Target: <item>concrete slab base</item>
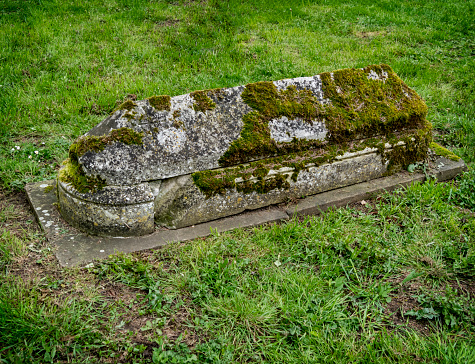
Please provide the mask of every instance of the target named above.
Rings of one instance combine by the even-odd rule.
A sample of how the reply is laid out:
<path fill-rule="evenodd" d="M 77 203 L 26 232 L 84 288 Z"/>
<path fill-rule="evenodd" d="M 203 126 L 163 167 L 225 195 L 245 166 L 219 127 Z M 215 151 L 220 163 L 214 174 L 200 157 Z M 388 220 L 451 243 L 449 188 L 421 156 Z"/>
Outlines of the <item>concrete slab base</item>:
<path fill-rule="evenodd" d="M 154 233 L 144 236 L 123 238 L 113 237 L 100 237 L 87 235 L 73 228 L 62 219 L 57 208 L 57 198 L 54 187 L 55 180 L 34 183 L 26 185 L 26 192 L 41 228 L 45 231 L 47 239 L 56 245 L 56 256 L 61 266 L 70 267 L 86 264 L 97 259 L 101 259 L 118 252 L 130 253 L 136 251 L 158 248 L 169 243 L 190 240 L 210 235 L 213 231 L 222 232 L 239 228 L 251 227 L 285 220 L 295 216 L 301 216 L 317 214 L 326 210 L 331 207 L 340 207 L 360 200 L 369 198 L 383 191 L 390 191 L 402 186 L 407 186 L 413 182 L 425 180 L 426 176 L 421 173 L 400 172 L 394 175 L 373 180 L 325 192 L 305 198 L 285 207 L 274 206 L 248 212 L 225 218 L 175 230 L 157 229 Z M 432 166 L 427 173 L 434 176 L 440 181 L 449 180 L 467 169 L 465 163 L 461 160 L 456 162 L 440 157 L 431 163 Z"/>

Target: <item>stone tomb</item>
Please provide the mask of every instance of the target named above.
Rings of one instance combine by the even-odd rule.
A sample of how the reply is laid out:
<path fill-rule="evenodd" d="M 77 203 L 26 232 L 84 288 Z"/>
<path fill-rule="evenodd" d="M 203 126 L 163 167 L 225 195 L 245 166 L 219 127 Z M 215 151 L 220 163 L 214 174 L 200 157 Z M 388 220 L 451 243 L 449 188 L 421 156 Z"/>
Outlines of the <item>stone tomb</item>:
<path fill-rule="evenodd" d="M 425 159 L 431 140 L 431 124 L 426 120 L 427 108 L 423 100 L 386 65 L 375 65 L 360 69 L 346 69 L 312 76 L 269 82 L 259 82 L 238 87 L 198 91 L 178 96 L 154 96 L 144 100 L 125 102 L 107 118 L 71 145 L 69 155 L 58 175 L 57 191 L 60 212 L 67 221 L 79 229 L 94 235 L 117 236 L 145 235 L 153 232 L 156 225 L 174 229 L 192 225 L 369 180 L 393 173 L 410 164 Z"/>

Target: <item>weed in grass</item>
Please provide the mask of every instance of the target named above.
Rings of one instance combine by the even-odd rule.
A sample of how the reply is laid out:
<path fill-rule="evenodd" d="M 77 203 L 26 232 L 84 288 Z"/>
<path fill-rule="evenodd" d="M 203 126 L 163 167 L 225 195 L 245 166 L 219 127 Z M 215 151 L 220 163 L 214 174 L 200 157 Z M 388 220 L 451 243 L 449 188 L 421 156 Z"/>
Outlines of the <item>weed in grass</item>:
<path fill-rule="evenodd" d="M 475 211 L 475 169 L 472 168 L 470 171 L 464 173 L 460 179 L 458 184 L 458 188 L 454 191 L 449 198 L 449 200 L 453 199 L 454 202 L 460 206 L 471 209 L 471 210 Z"/>
<path fill-rule="evenodd" d="M 151 274 L 151 266 L 145 262 L 136 259 L 132 256 L 123 254 L 119 254 L 112 257 L 112 259 L 98 263 L 92 270 L 97 275 L 99 279 L 109 278 L 114 280 L 142 290 L 146 290 L 156 285 Z"/>
<path fill-rule="evenodd" d="M 416 298 L 421 306 L 420 310 L 412 310 L 405 313 L 405 315 L 414 316 L 417 320 L 422 319 L 433 320 L 454 330 L 466 330 L 473 333 L 475 322 L 475 305 L 470 296 L 459 295 L 457 291 L 447 285 L 444 293 L 421 294 Z"/>

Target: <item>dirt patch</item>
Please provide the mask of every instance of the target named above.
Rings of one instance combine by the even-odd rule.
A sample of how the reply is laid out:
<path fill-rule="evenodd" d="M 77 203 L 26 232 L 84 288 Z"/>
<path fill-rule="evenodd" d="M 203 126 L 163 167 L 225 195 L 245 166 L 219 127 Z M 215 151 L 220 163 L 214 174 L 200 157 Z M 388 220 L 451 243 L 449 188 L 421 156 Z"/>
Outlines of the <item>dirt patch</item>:
<path fill-rule="evenodd" d="M 156 22 L 156 26 L 161 28 L 162 27 L 176 27 L 180 22 L 180 20 L 176 19 L 166 19 L 166 20 L 158 22 Z"/>
<path fill-rule="evenodd" d="M 179 339 L 191 349 L 199 342 L 199 338 L 196 332 L 188 327 L 188 323 L 191 321 L 189 313 L 186 308 L 182 306 L 172 314 L 164 317 L 160 317 L 153 313 L 141 315 L 137 313 L 137 307 L 128 315 L 121 318 L 125 323 L 120 329 L 128 333 L 127 337 L 135 344 L 145 346 L 146 348 L 142 355 L 146 358 L 152 357 L 154 349 L 159 347 L 156 341 L 157 337 L 163 337 L 170 342 L 174 342 Z"/>
<path fill-rule="evenodd" d="M 3 228 L 9 231 L 19 238 L 24 238 L 26 234 L 36 234 L 41 233 L 41 230 L 36 223 L 34 215 L 29 204 L 25 193 L 21 192 L 7 192 L 0 188 L 0 228 Z"/>
<path fill-rule="evenodd" d="M 359 38 L 371 38 L 379 36 L 384 36 L 387 34 L 386 31 L 374 31 L 372 32 L 355 32 L 355 36 Z"/>
<path fill-rule="evenodd" d="M 388 316 L 390 324 L 397 329 L 402 327 L 412 329 L 427 335 L 436 331 L 436 327 L 432 324 L 436 322 L 424 319 L 417 320 L 412 316 L 404 315 L 411 310 L 417 311 L 422 308 L 417 300 L 417 296 L 424 292 L 425 293 L 431 292 L 434 293 L 444 294 L 447 285 L 456 290 L 459 296 L 469 296 L 473 299 L 475 296 L 475 282 L 462 280 L 453 280 L 441 285 L 437 288 L 424 284 L 418 277 L 401 285 L 402 281 L 407 277 L 409 271 L 402 273 L 399 277 L 390 278 L 388 281 L 395 287 L 399 287 L 391 295 L 391 301 L 385 307 L 384 313 Z"/>
<path fill-rule="evenodd" d="M 125 305 L 132 303 L 137 299 L 137 295 L 144 292 L 139 289 L 133 288 L 122 283 L 108 280 L 104 281 L 97 282 L 96 287 L 101 295 L 107 300 L 121 300 Z"/>
<path fill-rule="evenodd" d="M 411 310 L 415 310 L 419 309 L 419 305 L 416 299 L 412 297 L 412 294 L 408 292 L 401 292 L 400 289 L 392 298 L 391 302 L 386 305 L 384 312 L 389 318 L 390 323 L 397 329 L 402 328 L 402 327 L 412 329 L 427 335 L 431 333 L 433 328 L 429 320 L 417 320 L 410 316 L 406 316 L 403 314 Z"/>

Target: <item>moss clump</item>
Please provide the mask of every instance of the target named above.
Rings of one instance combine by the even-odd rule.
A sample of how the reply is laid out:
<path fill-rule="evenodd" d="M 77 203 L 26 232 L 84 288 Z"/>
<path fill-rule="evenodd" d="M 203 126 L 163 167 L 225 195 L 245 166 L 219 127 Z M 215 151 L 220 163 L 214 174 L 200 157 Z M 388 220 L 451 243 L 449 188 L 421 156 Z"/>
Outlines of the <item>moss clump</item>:
<path fill-rule="evenodd" d="M 183 121 L 176 119 L 174 119 L 172 125 L 174 128 L 179 129 L 184 129 L 184 125 Z"/>
<path fill-rule="evenodd" d="M 323 85 L 324 97 L 330 99 L 331 104 L 326 107 L 324 115 L 326 125 L 329 130 L 329 141 L 335 143 L 352 140 L 358 138 L 391 133 L 396 130 L 421 127 L 424 123 L 427 112 L 427 107 L 421 98 L 402 81 L 389 66 L 384 64 L 369 66 L 363 69 L 346 69 L 336 71 L 332 74 L 324 73 L 320 75 Z M 379 80 L 370 77 L 375 75 Z"/>
<path fill-rule="evenodd" d="M 164 111 L 162 110 L 170 111 L 171 105 L 171 97 L 167 95 L 161 95 L 157 96 L 153 96 L 147 99 L 152 107 L 153 107 L 158 111 Z"/>
<path fill-rule="evenodd" d="M 338 144 L 380 135 L 386 136 L 396 131 L 415 129 L 424 126 L 427 107 L 414 91 L 404 84 L 387 64 L 379 66 L 370 66 L 363 69 L 349 69 L 320 74 L 325 98 L 330 100 L 331 104 L 321 104 L 309 90 L 299 90 L 294 86 L 290 86 L 285 90 L 280 90 L 271 82 L 259 82 L 247 85 L 241 96 L 244 102 L 255 110 L 243 117 L 244 125 L 240 136 L 219 159 L 219 164 L 224 167 L 247 162 L 251 160 L 281 155 L 317 148 L 325 143 Z M 328 131 L 326 141 L 297 139 L 284 143 L 279 143 L 271 138 L 268 125 L 269 121 L 284 116 L 291 119 L 299 118 L 309 122 L 324 121 Z M 380 80 L 371 79 L 376 74 Z"/>
<path fill-rule="evenodd" d="M 66 165 L 60 170 L 59 179 L 64 182 L 72 184 L 79 193 L 95 192 L 102 189 L 106 184 L 105 180 L 97 176 L 96 177 L 88 176 L 84 173 L 82 167 L 79 163 L 79 158 L 89 151 L 98 152 L 104 150 L 107 145 L 117 142 L 121 142 L 130 145 L 134 144 L 138 145 L 142 144 L 143 133 L 139 133 L 129 128 L 113 129 L 107 136 L 83 136 L 77 139 L 69 148 L 69 158 L 62 164 Z"/>
<path fill-rule="evenodd" d="M 137 105 L 131 100 L 127 100 L 117 107 L 111 112 L 111 115 L 115 113 L 116 111 L 121 110 L 125 110 L 130 111 L 134 109 Z"/>
<path fill-rule="evenodd" d="M 245 103 L 255 110 L 244 116 L 243 121 L 244 125 L 239 138 L 231 144 L 229 148 L 218 161 L 221 166 L 229 166 L 246 162 L 253 159 L 258 159 L 276 155 L 282 155 L 314 148 L 321 146 L 324 142 L 316 140 L 295 139 L 287 143 L 279 143 L 271 138 L 268 122 L 272 119 L 284 116 L 290 119 L 300 118 L 310 122 L 319 118 L 324 113 L 324 108 L 316 99 L 309 90 L 297 90 L 294 86 L 290 86 L 285 90 L 279 91 L 272 82 L 259 82 L 247 85 L 241 96 Z"/>
<path fill-rule="evenodd" d="M 106 185 L 106 181 L 98 177 L 93 177 L 87 176 L 84 172 L 82 168 L 77 162 L 70 159 L 67 159 L 64 163 L 63 161 L 64 167 L 60 170 L 58 178 L 63 182 L 69 183 L 80 193 L 93 193 L 102 189 Z"/>
<path fill-rule="evenodd" d="M 205 111 L 214 109 L 216 106 L 215 102 L 208 96 L 208 92 L 214 91 L 212 90 L 205 90 L 203 91 L 197 91 L 190 93 L 190 95 L 194 100 L 193 109 L 198 112 L 198 111 L 205 112 Z"/>
<path fill-rule="evenodd" d="M 117 142 L 121 142 L 125 144 L 132 145 L 132 144 L 141 145 L 142 141 L 143 133 L 139 133 L 129 128 L 113 129 L 107 136 L 83 136 L 77 139 L 69 148 L 69 156 L 70 160 L 77 162 L 82 155 L 89 151 L 98 152 L 104 150 L 107 145 Z"/>
<path fill-rule="evenodd" d="M 383 163 L 388 162 L 387 169 L 385 175 L 390 175 L 402 169 L 405 169 L 410 164 L 424 160 L 427 156 L 428 149 L 432 141 L 432 125 L 426 120 L 425 127 L 397 139 L 393 138 L 389 141 L 393 148 L 390 150 L 379 150 L 383 160 Z M 398 145 L 401 141 L 405 145 Z"/>
<path fill-rule="evenodd" d="M 434 142 L 430 142 L 430 149 L 435 153 L 438 155 L 454 161 L 459 161 L 461 158 L 449 150 L 442 146 Z"/>

